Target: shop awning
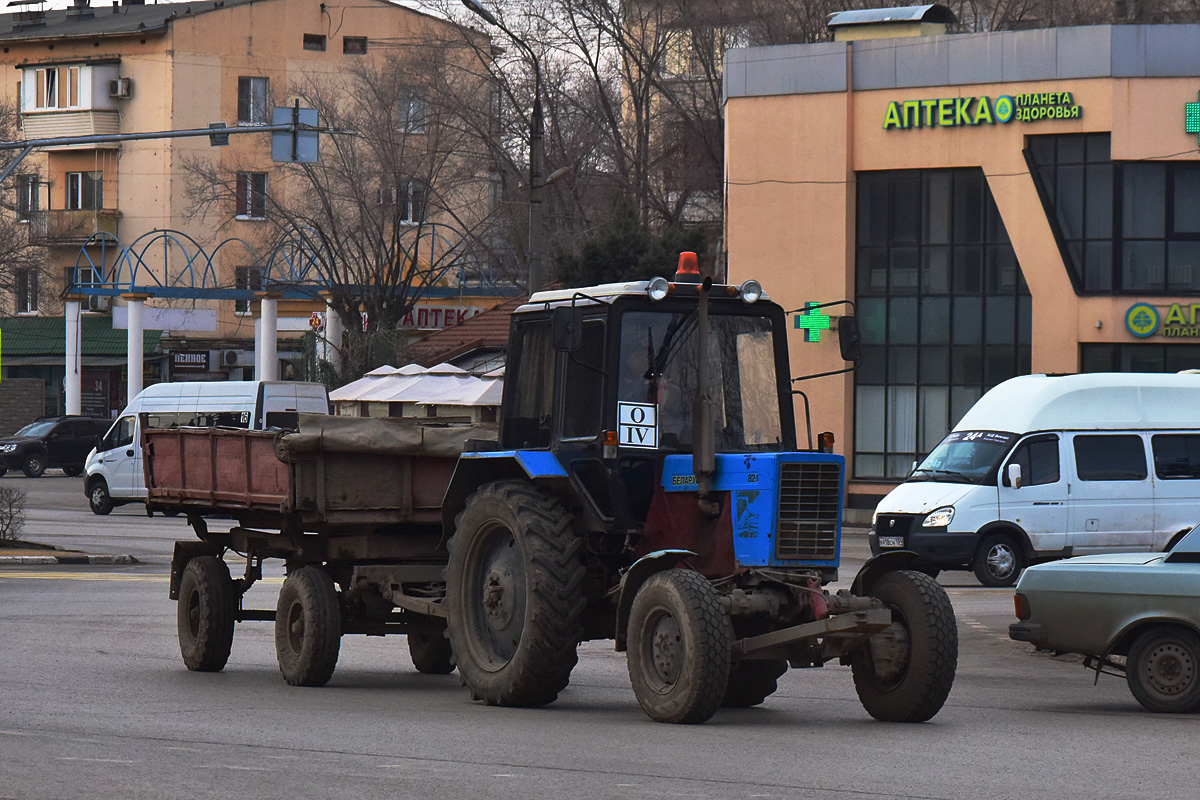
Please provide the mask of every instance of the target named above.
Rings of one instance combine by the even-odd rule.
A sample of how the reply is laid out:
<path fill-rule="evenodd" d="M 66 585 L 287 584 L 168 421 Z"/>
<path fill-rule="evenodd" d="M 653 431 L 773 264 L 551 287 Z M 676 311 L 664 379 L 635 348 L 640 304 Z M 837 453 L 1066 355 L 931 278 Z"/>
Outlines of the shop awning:
<path fill-rule="evenodd" d="M 48 317 L 18 316 L 0 318 L 0 355 L 6 359 L 10 357 L 41 357 L 65 359 L 65 322 L 63 317 Z M 127 330 L 112 328 L 112 317 L 84 315 L 81 319 L 81 357 L 95 356 L 106 357 L 127 356 Z M 157 354 L 162 331 L 143 331 L 143 353 Z"/>

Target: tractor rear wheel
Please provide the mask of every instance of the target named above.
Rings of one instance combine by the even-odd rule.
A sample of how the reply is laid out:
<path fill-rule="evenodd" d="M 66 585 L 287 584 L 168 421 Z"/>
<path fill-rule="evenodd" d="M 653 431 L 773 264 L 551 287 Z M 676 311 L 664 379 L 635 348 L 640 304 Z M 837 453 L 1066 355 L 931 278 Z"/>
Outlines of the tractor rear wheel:
<path fill-rule="evenodd" d="M 552 492 L 524 481 L 498 481 L 483 486 L 470 497 L 455 522 L 455 533 L 448 543 L 447 589 L 446 604 L 450 643 L 462 683 L 470 689 L 473 698 L 489 705 L 539 707 L 552 702 L 567 684 L 576 660 L 585 600 L 583 592 L 584 566 L 580 556 L 581 540 L 572 527 L 572 516 Z"/>
<path fill-rule="evenodd" d="M 632 604 L 628 626 L 628 668 L 635 695 L 644 710 L 654 721 L 672 723 L 701 723 L 712 717 L 726 695 L 730 674 L 732 626 L 710 581 L 694 571 L 682 569 L 669 569 L 651 576 L 639 589 Z"/>
<path fill-rule="evenodd" d="M 874 584 L 871 594 L 886 605 L 892 613 L 893 623 L 849 655 L 856 690 L 862 704 L 870 715 L 879 720 L 901 722 L 924 722 L 935 716 L 944 704 L 953 683 L 957 663 L 958 639 L 953 608 L 943 588 L 930 577 L 920 572 L 904 570 L 886 573 Z"/>

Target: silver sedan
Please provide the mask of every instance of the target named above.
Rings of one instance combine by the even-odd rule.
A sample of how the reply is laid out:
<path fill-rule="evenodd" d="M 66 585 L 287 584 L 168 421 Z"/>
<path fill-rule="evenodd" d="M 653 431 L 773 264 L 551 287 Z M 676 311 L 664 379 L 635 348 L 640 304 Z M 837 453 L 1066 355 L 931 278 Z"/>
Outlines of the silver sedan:
<path fill-rule="evenodd" d="M 1149 711 L 1183 713 L 1200 710 L 1200 526 L 1194 528 L 1167 553 L 1134 553 L 1078 557 L 1030 567 L 1023 574 L 1016 588 L 1015 603 L 1018 622 L 1010 626 L 1010 638 L 1031 643 L 1039 649 L 1084 654 L 1084 665 L 1097 671 L 1124 674 L 1134 697 Z"/>

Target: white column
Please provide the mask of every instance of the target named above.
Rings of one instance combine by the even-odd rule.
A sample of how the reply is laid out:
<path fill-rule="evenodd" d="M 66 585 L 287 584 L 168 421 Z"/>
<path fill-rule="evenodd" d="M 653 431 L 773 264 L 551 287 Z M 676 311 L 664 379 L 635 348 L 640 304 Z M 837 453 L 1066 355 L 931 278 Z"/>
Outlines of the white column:
<path fill-rule="evenodd" d="M 129 297 L 127 301 L 127 346 L 128 350 L 127 359 L 128 368 L 127 389 L 127 403 L 133 400 L 143 389 L 143 364 L 144 356 L 143 315 L 144 299 Z"/>
<path fill-rule="evenodd" d="M 277 333 L 277 299 L 270 297 L 263 297 L 261 301 L 261 324 L 262 328 L 261 345 L 261 376 L 257 379 L 273 381 L 278 380 Z"/>
<path fill-rule="evenodd" d="M 341 351 L 343 335 L 343 328 L 340 316 L 328 300 L 326 306 L 325 353 L 324 358 L 335 371 L 339 371 L 341 363 Z"/>
<path fill-rule="evenodd" d="M 66 355 L 64 388 L 65 394 L 65 410 L 68 415 L 79 415 L 81 411 L 81 369 L 80 346 L 80 325 L 81 307 L 78 299 L 68 299 L 65 303 L 65 351 Z"/>
<path fill-rule="evenodd" d="M 262 360 L 263 345 L 262 340 L 262 322 L 261 317 L 256 317 L 254 321 L 255 328 L 254 357 L 254 380 L 260 380 L 263 371 Z"/>

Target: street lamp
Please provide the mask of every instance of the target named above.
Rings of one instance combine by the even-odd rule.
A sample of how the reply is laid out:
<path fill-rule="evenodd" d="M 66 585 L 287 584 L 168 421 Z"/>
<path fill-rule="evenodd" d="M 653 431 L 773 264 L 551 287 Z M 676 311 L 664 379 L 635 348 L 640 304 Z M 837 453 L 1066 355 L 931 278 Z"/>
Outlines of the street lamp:
<path fill-rule="evenodd" d="M 528 283 L 531 294 L 541 289 L 544 281 L 544 252 L 542 190 L 547 182 L 542 179 L 544 163 L 544 119 L 540 95 L 541 91 L 540 67 L 537 56 L 524 40 L 517 36 L 491 13 L 477 0 L 462 0 L 463 4 L 473 13 L 488 23 L 499 28 L 519 46 L 529 57 L 535 72 L 534 99 L 530 123 L 529 142 L 530 157 L 529 194 L 530 211 L 528 252 L 529 270 Z"/>

